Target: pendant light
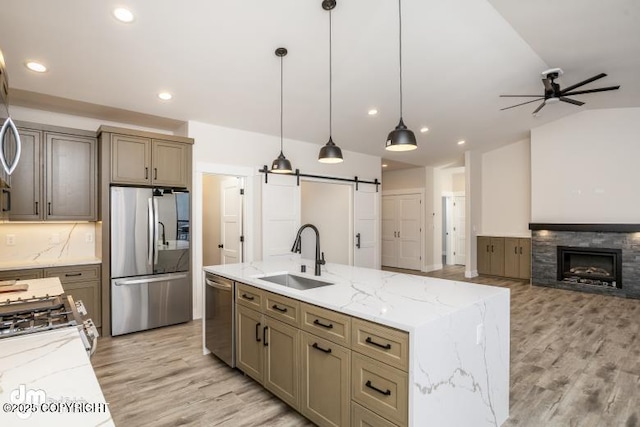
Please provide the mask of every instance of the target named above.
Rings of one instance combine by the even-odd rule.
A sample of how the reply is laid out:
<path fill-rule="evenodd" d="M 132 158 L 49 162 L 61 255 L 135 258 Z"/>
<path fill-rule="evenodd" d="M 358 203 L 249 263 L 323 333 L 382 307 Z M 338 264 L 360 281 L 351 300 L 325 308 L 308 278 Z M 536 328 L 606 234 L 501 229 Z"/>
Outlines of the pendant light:
<path fill-rule="evenodd" d="M 292 173 L 292 169 L 291 162 L 283 155 L 283 57 L 287 55 L 288 52 L 286 48 L 280 47 L 275 50 L 275 55 L 280 58 L 280 85 L 281 83 L 280 92 L 280 148 L 281 148 L 279 156 L 272 162 L 271 172 L 276 173 Z"/>
<path fill-rule="evenodd" d="M 321 148 L 318 160 L 323 163 L 338 163 L 343 162 L 343 158 L 341 150 L 332 140 L 332 18 L 331 11 L 336 7 L 336 0 L 323 0 L 322 5 L 323 9 L 329 11 L 329 128 L 330 132 L 329 141 Z"/>
<path fill-rule="evenodd" d="M 409 151 L 417 148 L 417 144 L 415 134 L 404 124 L 402 116 L 403 99 L 402 86 L 402 23 L 401 0 L 398 0 L 399 5 L 398 9 L 399 13 L 399 66 L 400 76 L 399 80 L 400 94 L 400 119 L 399 123 L 394 130 L 389 133 L 386 143 L 386 150 L 393 151 Z"/>

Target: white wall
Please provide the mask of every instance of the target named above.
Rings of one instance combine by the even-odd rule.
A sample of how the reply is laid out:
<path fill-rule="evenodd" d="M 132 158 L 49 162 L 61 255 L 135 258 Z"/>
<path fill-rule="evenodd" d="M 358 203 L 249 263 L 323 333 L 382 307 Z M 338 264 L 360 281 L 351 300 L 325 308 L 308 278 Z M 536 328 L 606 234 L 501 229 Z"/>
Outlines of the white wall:
<path fill-rule="evenodd" d="M 424 188 L 425 184 L 426 174 L 424 167 L 415 167 L 417 168 L 401 169 L 399 170 L 383 171 L 382 176 L 382 190 L 385 191 L 396 190 L 413 189 Z"/>
<path fill-rule="evenodd" d="M 480 230 L 483 234 L 503 236 L 516 235 L 529 236 L 530 232 L 528 228 L 531 216 L 531 170 L 530 141 L 526 139 L 483 154 L 482 159 L 482 224 Z"/>
<path fill-rule="evenodd" d="M 640 216 L 640 202 L 637 197 L 640 174 L 638 163 L 640 156 L 640 108 L 587 110 L 535 128 L 531 131 L 532 197 L 532 222 L 549 223 L 637 223 Z"/>
<path fill-rule="evenodd" d="M 323 182 L 301 181 L 301 224 L 311 223 L 318 228 L 321 239 L 321 249 L 325 254 L 325 260 L 329 262 L 350 265 L 352 261 L 353 235 L 352 228 L 353 218 L 352 199 L 352 186 L 348 185 Z M 315 259 L 315 236 L 311 230 L 305 230 L 303 236 L 302 257 L 309 259 Z"/>

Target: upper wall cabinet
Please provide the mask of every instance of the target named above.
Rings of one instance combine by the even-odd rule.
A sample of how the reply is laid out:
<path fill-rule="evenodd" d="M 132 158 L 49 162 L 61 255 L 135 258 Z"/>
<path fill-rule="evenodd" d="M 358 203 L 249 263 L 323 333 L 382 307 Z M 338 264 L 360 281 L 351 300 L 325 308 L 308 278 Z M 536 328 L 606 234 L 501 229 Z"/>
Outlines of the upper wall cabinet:
<path fill-rule="evenodd" d="M 89 132 L 66 133 L 24 128 L 19 128 L 22 145 L 22 152 L 19 164 L 11 177 L 11 204 L 9 216 L 10 220 L 21 221 L 40 220 L 97 221 L 97 141 L 95 137 L 88 136 Z M 9 143 L 9 151 L 15 148 Z"/>
<path fill-rule="evenodd" d="M 149 138 L 131 135 L 111 134 L 111 182 L 120 184 L 143 185 L 148 185 L 189 188 L 191 145 L 187 143 Z"/>

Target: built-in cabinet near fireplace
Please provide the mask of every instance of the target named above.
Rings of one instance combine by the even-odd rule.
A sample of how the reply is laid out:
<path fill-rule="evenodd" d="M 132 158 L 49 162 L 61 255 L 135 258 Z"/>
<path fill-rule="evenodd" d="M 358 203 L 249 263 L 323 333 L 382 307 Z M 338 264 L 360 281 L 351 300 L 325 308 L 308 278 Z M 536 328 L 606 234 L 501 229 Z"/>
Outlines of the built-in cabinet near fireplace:
<path fill-rule="evenodd" d="M 583 284 L 595 286 L 601 286 L 618 288 L 622 288 L 622 250 L 618 249 L 557 246 L 557 275 L 558 281 Z"/>

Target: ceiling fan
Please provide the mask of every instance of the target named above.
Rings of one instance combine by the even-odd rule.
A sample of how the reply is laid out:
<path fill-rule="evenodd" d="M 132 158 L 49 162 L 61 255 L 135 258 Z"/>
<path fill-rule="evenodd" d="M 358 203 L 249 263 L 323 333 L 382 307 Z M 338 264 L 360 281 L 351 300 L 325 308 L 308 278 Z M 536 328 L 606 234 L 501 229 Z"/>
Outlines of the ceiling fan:
<path fill-rule="evenodd" d="M 604 72 L 563 89 L 554 81 L 564 72 L 559 68 L 554 68 L 541 72 L 543 77 L 542 82 L 544 86 L 544 95 L 500 95 L 500 97 L 535 97 L 536 99 L 500 109 L 501 111 L 542 100 L 542 103 L 531 113 L 535 115 L 547 104 L 552 104 L 560 101 L 580 106 L 585 103 L 566 97 L 582 94 L 615 90 L 619 89 L 621 85 L 583 90 L 574 90 L 580 87 L 607 76 Z"/>

